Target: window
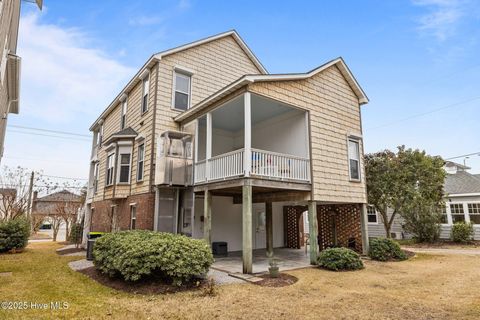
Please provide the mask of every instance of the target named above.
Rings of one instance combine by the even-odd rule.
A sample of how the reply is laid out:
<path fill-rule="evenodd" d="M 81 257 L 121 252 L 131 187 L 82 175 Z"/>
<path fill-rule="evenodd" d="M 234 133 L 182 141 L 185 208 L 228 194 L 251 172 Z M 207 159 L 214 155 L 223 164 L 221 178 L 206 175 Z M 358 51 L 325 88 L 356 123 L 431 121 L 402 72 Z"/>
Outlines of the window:
<path fill-rule="evenodd" d="M 173 108 L 181 110 L 185 110 L 189 109 L 190 105 L 191 76 L 187 75 L 176 72 L 174 74 L 174 95 Z"/>
<path fill-rule="evenodd" d="M 103 127 L 104 129 L 103 123 L 100 128 L 97 132 L 97 145 L 100 146 L 102 142 L 103 136 Z"/>
<path fill-rule="evenodd" d="M 141 181 L 143 180 L 144 162 L 144 144 L 141 144 L 138 148 L 138 153 L 137 172 L 137 181 Z"/>
<path fill-rule="evenodd" d="M 143 87 L 142 109 L 142 113 L 145 113 L 147 110 L 148 112 L 148 104 L 149 86 L 149 77 L 148 75 L 143 79 L 142 83 Z"/>
<path fill-rule="evenodd" d="M 116 154 L 109 154 L 107 158 L 107 166 L 106 181 L 106 185 L 108 186 L 113 184 L 114 165 L 114 155 Z"/>
<path fill-rule="evenodd" d="M 130 229 L 132 230 L 136 229 L 136 206 L 134 205 L 132 205 L 130 206 L 131 210 L 130 209 L 131 216 L 131 220 Z"/>
<path fill-rule="evenodd" d="M 480 224 L 480 203 L 468 203 L 467 205 L 471 223 L 476 224 Z"/>
<path fill-rule="evenodd" d="M 439 207 L 438 212 L 441 214 L 440 219 L 440 223 L 443 224 L 448 224 L 448 219 L 446 209 L 446 204 L 445 206 L 444 204 Z"/>
<path fill-rule="evenodd" d="M 378 219 L 377 212 L 374 206 L 367 206 L 367 213 L 368 223 L 376 224 L 378 223 Z"/>
<path fill-rule="evenodd" d="M 131 156 L 129 152 L 125 154 L 120 154 L 120 168 L 119 179 L 119 183 L 129 183 L 130 181 L 130 160 Z"/>
<path fill-rule="evenodd" d="M 359 141 L 357 140 L 348 139 L 348 144 L 349 165 L 350 175 L 350 179 L 353 180 L 360 180 L 360 162 Z"/>
<path fill-rule="evenodd" d="M 122 103 L 121 118 L 121 129 L 123 130 L 126 126 L 126 120 L 127 106 L 127 102 L 125 99 Z"/>
<path fill-rule="evenodd" d="M 452 220 L 453 223 L 459 222 L 463 222 L 465 221 L 465 217 L 463 205 L 464 204 L 458 203 L 454 204 L 450 204 L 450 208 L 451 212 Z"/>
<path fill-rule="evenodd" d="M 96 194 L 98 189 L 98 180 L 99 168 L 99 164 L 97 161 L 94 165 L 94 179 L 93 186 L 95 195 Z"/>

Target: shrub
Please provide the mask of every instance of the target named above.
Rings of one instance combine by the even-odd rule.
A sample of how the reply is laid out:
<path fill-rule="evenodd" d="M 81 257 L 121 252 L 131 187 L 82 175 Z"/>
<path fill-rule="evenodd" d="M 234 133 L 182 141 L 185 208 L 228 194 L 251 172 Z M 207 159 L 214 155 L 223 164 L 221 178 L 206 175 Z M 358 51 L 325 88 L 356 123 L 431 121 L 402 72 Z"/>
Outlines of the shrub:
<path fill-rule="evenodd" d="M 73 224 L 72 224 L 69 237 L 69 241 L 73 244 L 77 245 L 77 246 L 82 242 L 83 234 L 83 225 L 80 223 L 75 223 Z"/>
<path fill-rule="evenodd" d="M 351 249 L 345 248 L 329 248 L 322 251 L 319 255 L 317 261 L 319 266 L 327 269 L 336 271 L 343 270 L 354 270 L 363 269 L 364 267 L 359 255 Z"/>
<path fill-rule="evenodd" d="M 401 249 L 398 243 L 391 239 L 382 238 L 371 239 L 370 243 L 369 256 L 374 260 L 382 261 L 395 260 L 406 260 L 407 256 Z"/>
<path fill-rule="evenodd" d="M 5 252 L 13 250 L 21 249 L 25 248 L 28 243 L 28 239 L 30 235 L 30 224 L 28 220 L 24 218 L 17 218 L 0 223 L 0 252 Z"/>
<path fill-rule="evenodd" d="M 128 281 L 135 281 L 147 277 L 158 276 L 170 281 L 177 286 L 190 281 L 197 276 L 206 274 L 213 261 L 213 257 L 210 247 L 202 240 L 198 240 L 175 234 L 135 230 L 137 231 L 125 231 L 106 234 L 96 240 L 93 251 L 95 267 L 111 277 L 119 276 Z"/>
<path fill-rule="evenodd" d="M 473 237 L 474 230 L 473 229 L 473 225 L 470 223 L 461 222 L 457 222 L 452 226 L 451 233 L 451 237 L 452 241 L 457 242 L 466 242 L 470 241 Z"/>

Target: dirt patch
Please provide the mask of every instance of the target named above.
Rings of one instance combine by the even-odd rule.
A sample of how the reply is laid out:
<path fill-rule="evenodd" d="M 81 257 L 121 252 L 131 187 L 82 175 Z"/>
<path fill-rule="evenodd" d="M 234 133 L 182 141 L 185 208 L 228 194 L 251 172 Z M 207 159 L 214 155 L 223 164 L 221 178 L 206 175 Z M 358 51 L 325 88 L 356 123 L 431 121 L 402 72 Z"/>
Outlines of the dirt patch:
<path fill-rule="evenodd" d="M 65 255 L 73 253 L 82 252 L 87 252 L 84 249 L 80 248 L 68 248 L 70 249 L 58 250 L 56 251 L 58 255 Z"/>
<path fill-rule="evenodd" d="M 255 282 L 253 282 L 253 284 L 267 287 L 283 287 L 291 285 L 297 282 L 298 278 L 289 274 L 281 273 L 277 278 L 273 278 L 268 274 L 262 275 L 258 277 L 263 279 L 263 280 Z"/>
<path fill-rule="evenodd" d="M 39 232 L 32 234 L 29 238 L 29 240 L 45 240 L 52 239 L 52 238 L 49 234 L 40 232 Z"/>
<path fill-rule="evenodd" d="M 97 270 L 94 266 L 77 271 L 88 276 L 99 283 L 105 286 L 122 291 L 135 294 L 163 294 L 180 292 L 185 291 L 201 289 L 207 285 L 207 280 L 200 279 L 189 284 L 178 286 L 171 285 L 164 280 L 159 278 L 140 280 L 136 282 L 127 282 L 118 278 L 111 278 Z"/>

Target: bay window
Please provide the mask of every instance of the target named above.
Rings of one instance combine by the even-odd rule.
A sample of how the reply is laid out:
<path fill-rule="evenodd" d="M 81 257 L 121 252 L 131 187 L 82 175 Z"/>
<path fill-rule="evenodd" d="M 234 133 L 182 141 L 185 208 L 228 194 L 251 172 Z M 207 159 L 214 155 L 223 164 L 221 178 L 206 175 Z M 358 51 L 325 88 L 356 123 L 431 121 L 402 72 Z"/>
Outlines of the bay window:
<path fill-rule="evenodd" d="M 129 153 L 120 153 L 119 176 L 119 183 L 129 183 L 130 181 L 130 167 L 131 154 Z"/>

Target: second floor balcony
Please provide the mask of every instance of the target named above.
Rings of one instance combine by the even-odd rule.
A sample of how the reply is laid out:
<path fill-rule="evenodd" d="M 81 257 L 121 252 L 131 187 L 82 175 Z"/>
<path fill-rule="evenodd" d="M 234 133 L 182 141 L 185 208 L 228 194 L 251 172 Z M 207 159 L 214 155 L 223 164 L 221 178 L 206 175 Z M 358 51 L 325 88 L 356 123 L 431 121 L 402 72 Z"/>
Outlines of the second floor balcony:
<path fill-rule="evenodd" d="M 306 111 L 266 97 L 246 92 L 232 99 L 221 106 L 194 121 L 195 129 L 194 184 L 202 184 L 210 182 L 247 177 L 302 183 L 310 183 L 310 171 L 308 114 Z"/>

